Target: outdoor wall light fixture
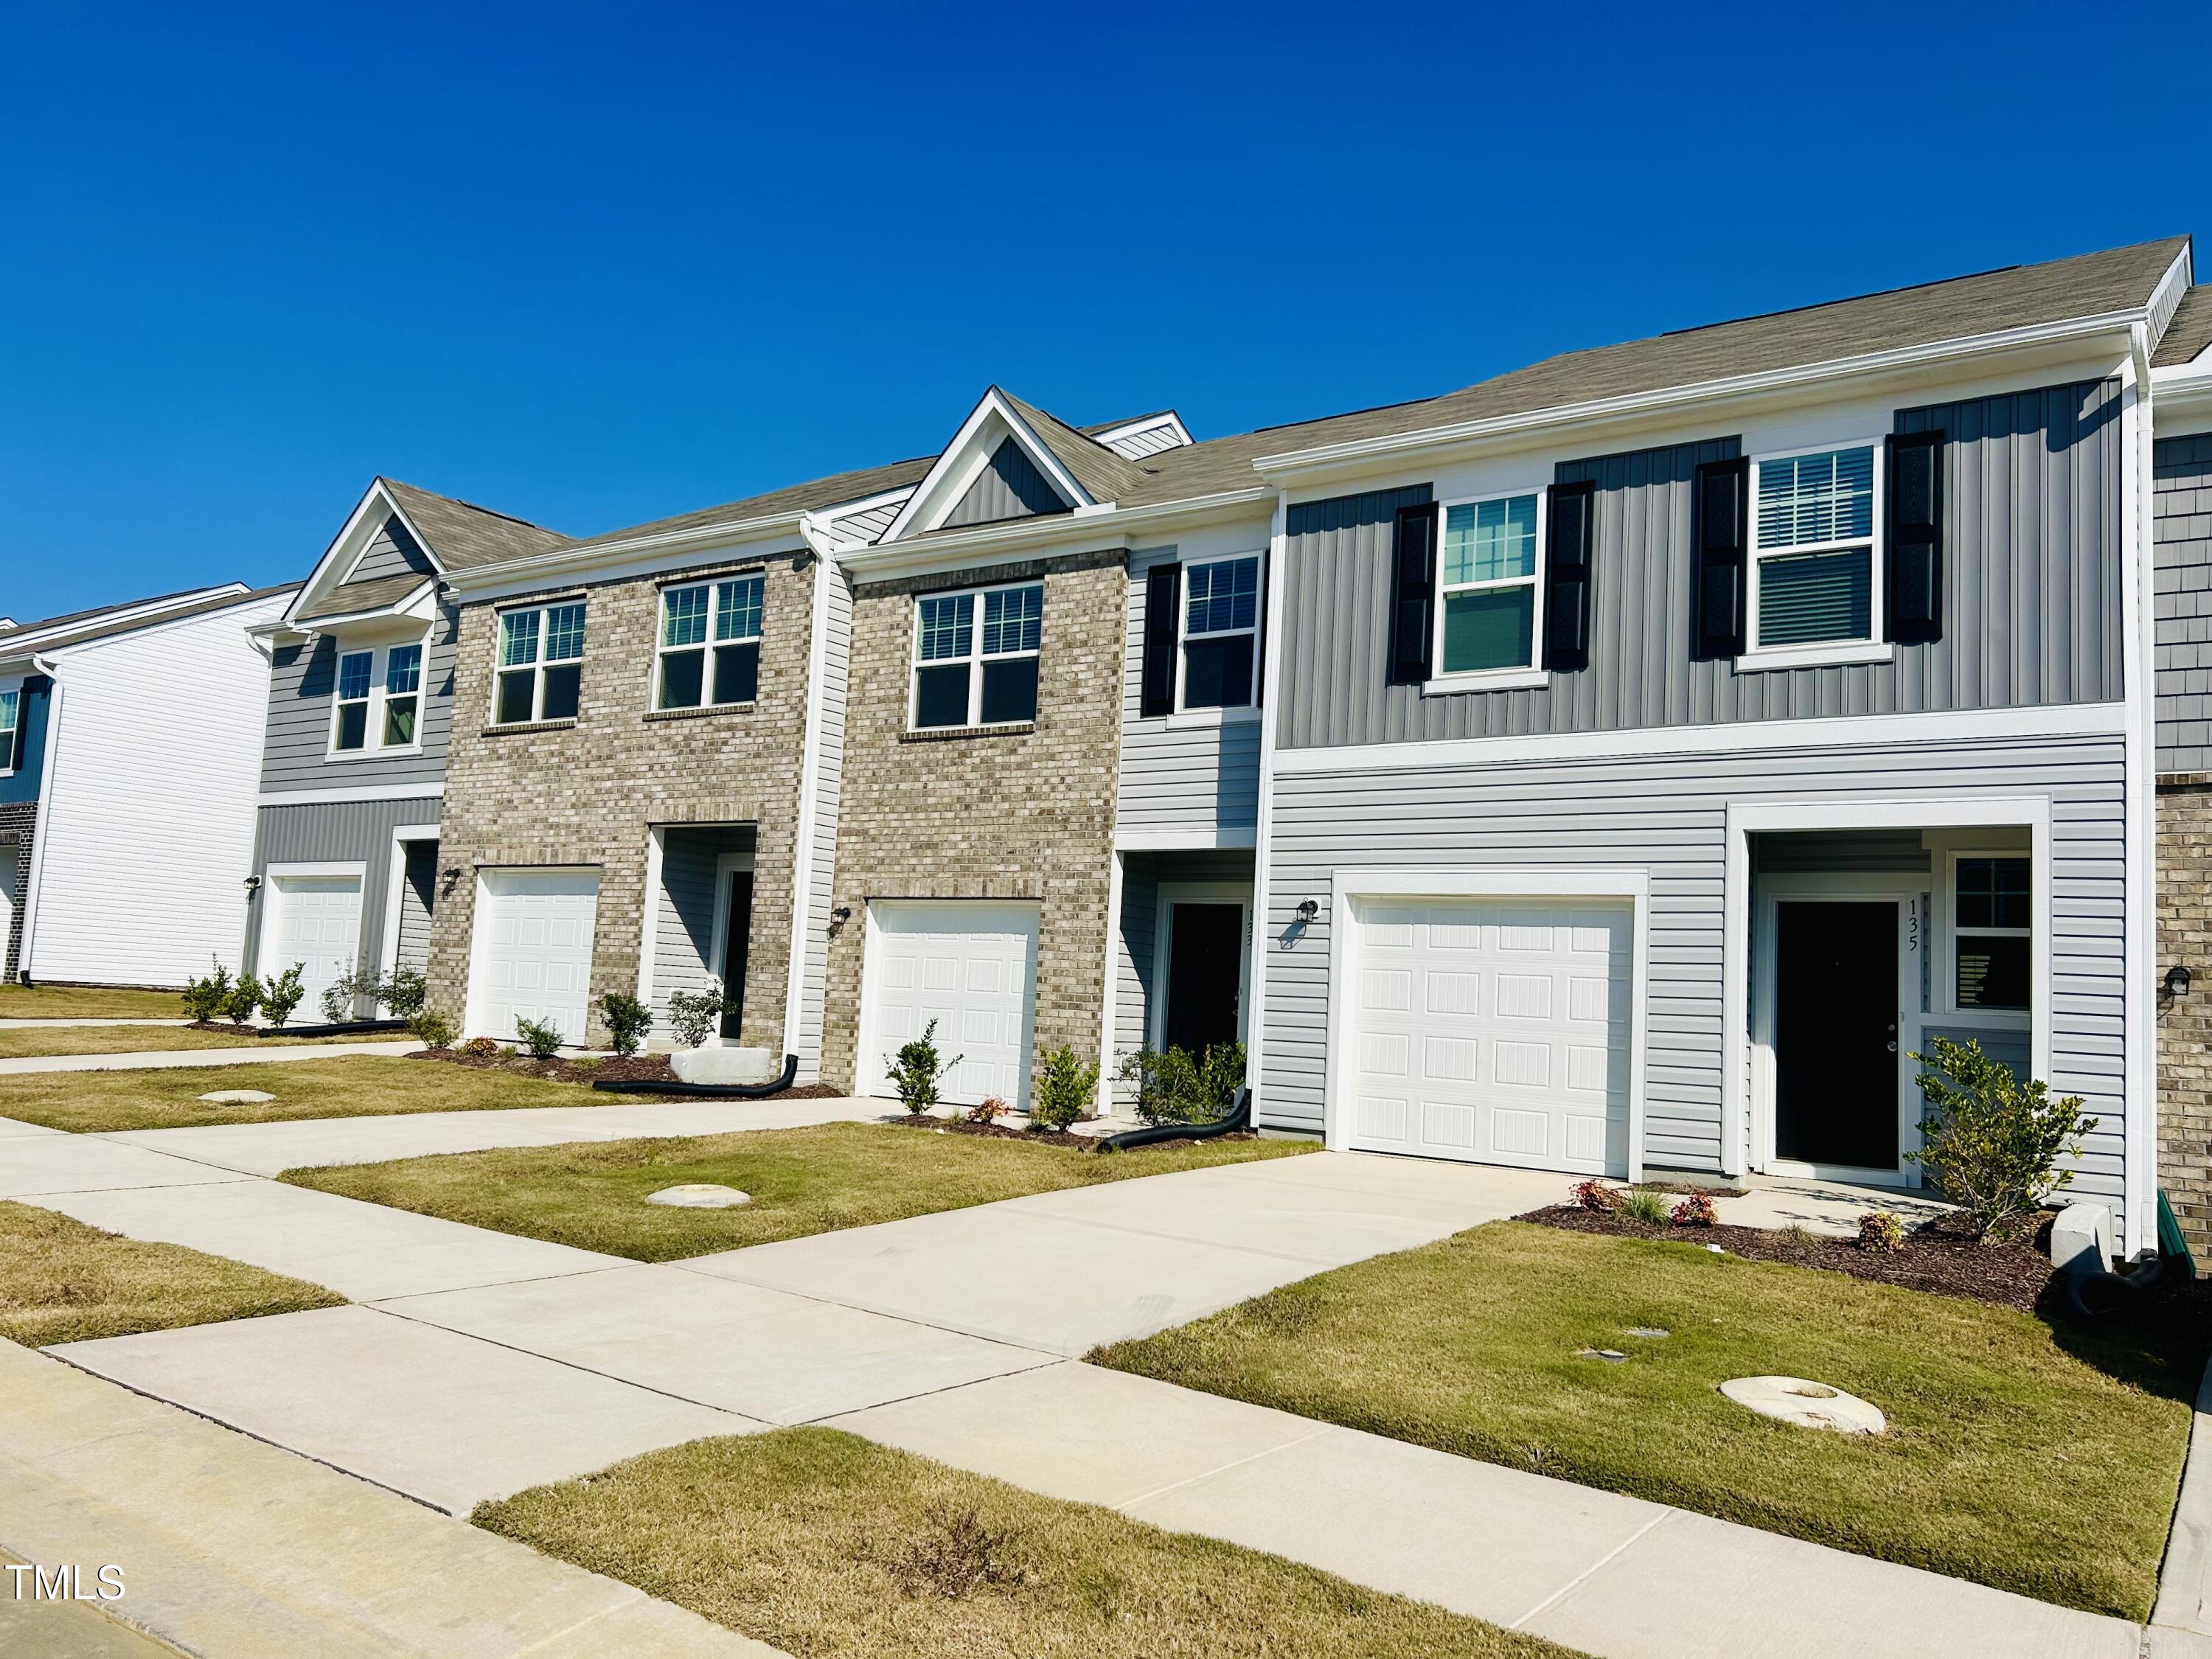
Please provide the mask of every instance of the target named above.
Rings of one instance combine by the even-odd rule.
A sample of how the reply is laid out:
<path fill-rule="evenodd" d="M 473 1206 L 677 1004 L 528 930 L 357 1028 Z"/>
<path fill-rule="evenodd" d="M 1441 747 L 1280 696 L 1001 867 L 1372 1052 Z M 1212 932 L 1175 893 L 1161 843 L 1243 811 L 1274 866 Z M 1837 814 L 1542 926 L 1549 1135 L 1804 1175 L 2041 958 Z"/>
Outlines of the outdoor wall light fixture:
<path fill-rule="evenodd" d="M 2178 1000 L 2188 995 L 2192 978 L 2191 969 L 2185 965 L 2176 964 L 2167 969 L 2163 977 L 2163 987 L 2169 998 Z"/>
<path fill-rule="evenodd" d="M 257 892 L 262 884 L 262 878 L 258 873 L 244 878 L 244 885 L 249 896 Z"/>
<path fill-rule="evenodd" d="M 1316 920 L 1320 907 L 1316 900 L 1310 898 L 1301 902 L 1297 908 L 1297 914 L 1300 922 L 1310 925 Z"/>
<path fill-rule="evenodd" d="M 840 906 L 835 908 L 832 913 L 833 918 L 839 922 L 849 921 L 853 913 L 851 908 Z"/>

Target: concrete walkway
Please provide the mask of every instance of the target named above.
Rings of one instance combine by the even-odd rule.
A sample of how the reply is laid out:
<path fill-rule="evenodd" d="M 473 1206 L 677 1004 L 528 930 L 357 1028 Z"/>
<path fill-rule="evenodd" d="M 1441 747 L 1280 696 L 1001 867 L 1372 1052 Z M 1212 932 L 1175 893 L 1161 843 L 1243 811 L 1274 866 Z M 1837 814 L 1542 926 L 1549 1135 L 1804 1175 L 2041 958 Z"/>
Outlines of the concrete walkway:
<path fill-rule="evenodd" d="M 399 1042 L 349 1043 L 263 1043 L 257 1047 L 216 1048 L 169 1051 L 0 1058 L 0 1075 L 114 1070 L 234 1066 L 357 1055 L 398 1055 L 417 1051 L 422 1044 L 410 1039 Z"/>
<path fill-rule="evenodd" d="M 110 1138 L 33 1200 L 126 1233 L 198 1245 L 347 1290 L 364 1305 L 66 1346 L 53 1352 L 71 1364 L 457 1514 L 475 1502 L 703 1432 L 750 1432 L 764 1425 L 828 1421 L 1042 1492 L 1108 1504 L 1160 1525 L 1224 1538 L 1544 1635 L 1609 1659 L 1888 1659 L 1927 1654 L 2122 1659 L 2138 1651 L 2139 1628 L 1686 1513 L 1066 1362 L 1097 1342 L 1152 1334 L 1320 1271 L 1564 1198 L 1565 1177 L 1356 1155 L 1315 1154 L 1054 1194 L 648 1267 L 280 1187 Z M 19 1139 L 5 1160 L 51 1149 Z"/>
<path fill-rule="evenodd" d="M 2209 1365 L 2197 1399 L 2188 1456 L 2146 1648 L 2147 1659 L 2212 1659 L 2212 1365 Z"/>

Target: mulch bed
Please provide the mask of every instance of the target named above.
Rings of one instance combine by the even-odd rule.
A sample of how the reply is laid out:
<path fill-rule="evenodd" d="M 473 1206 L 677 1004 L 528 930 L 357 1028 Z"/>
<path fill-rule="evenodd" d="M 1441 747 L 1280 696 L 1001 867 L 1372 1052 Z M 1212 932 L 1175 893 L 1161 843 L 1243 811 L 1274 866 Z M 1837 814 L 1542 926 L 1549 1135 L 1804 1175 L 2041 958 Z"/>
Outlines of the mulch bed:
<path fill-rule="evenodd" d="M 1018 1128 L 999 1124 L 984 1124 L 924 1114 L 886 1120 L 904 1127 L 982 1137 L 1006 1139 L 1079 1150 L 1097 1151 L 1101 1138 L 1062 1131 Z M 1249 1140 L 1256 1138 L 1252 1132 L 1238 1132 L 1215 1138 L 1228 1141 Z M 1155 1144 L 1172 1146 L 1175 1140 Z M 1081 1121 L 1096 1121 L 1087 1117 Z"/>
<path fill-rule="evenodd" d="M 483 1054 L 466 1053 L 458 1049 L 434 1050 L 423 1049 L 404 1055 L 404 1059 L 447 1062 L 480 1070 L 497 1070 L 526 1077 L 588 1085 L 597 1079 L 672 1083 L 677 1081 L 668 1055 L 641 1054 L 629 1057 L 611 1056 L 582 1060 L 562 1057 L 540 1061 L 521 1054 Z M 798 1085 L 778 1093 L 752 1098 L 775 1100 L 837 1097 L 841 1091 L 824 1084 Z"/>
<path fill-rule="evenodd" d="M 252 1024 L 210 1020 L 188 1021 L 185 1029 L 246 1037 L 258 1037 L 262 1028 Z"/>

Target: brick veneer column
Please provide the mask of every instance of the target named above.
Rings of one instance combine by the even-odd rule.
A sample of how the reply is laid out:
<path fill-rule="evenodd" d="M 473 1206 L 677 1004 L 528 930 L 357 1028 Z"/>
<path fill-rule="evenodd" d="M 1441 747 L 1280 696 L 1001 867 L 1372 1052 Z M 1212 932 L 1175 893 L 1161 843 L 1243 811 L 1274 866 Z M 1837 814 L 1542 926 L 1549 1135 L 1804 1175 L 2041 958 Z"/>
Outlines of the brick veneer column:
<path fill-rule="evenodd" d="M 2201 1259 L 2212 1251 L 2212 777 L 2199 775 L 2161 780 L 2158 799 L 2157 959 L 2160 974 L 2176 963 L 2191 967 L 2195 981 L 2186 998 L 2169 999 L 2160 988 L 2158 1001 L 2158 1176 L 2193 1250 Z"/>

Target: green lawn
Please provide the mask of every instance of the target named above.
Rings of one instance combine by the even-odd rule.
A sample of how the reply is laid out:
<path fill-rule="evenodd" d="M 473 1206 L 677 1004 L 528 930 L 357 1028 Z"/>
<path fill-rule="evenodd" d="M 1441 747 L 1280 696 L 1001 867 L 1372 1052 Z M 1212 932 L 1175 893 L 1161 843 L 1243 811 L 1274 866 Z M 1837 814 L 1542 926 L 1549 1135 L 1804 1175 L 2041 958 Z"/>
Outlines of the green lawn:
<path fill-rule="evenodd" d="M 27 987 L 20 984 L 0 984 L 0 1018 L 184 1018 L 180 994 L 173 990 L 57 986 Z"/>
<path fill-rule="evenodd" d="M 177 1052 L 198 1049 L 302 1046 L 362 1041 L 358 1037 L 262 1037 L 169 1026 L 90 1026 L 0 1030 L 0 1059 L 148 1052 Z"/>
<path fill-rule="evenodd" d="M 173 1244 L 135 1241 L 98 1230 L 55 1212 L 11 1202 L 0 1202 L 0 1338 L 36 1346 L 340 1304 L 345 1299 L 314 1285 Z"/>
<path fill-rule="evenodd" d="M 1420 1603 L 1364 1589 L 1273 1556 L 1146 1525 L 1104 1509 L 1045 1498 L 831 1430 L 783 1429 L 749 1437 L 706 1439 L 638 1457 L 585 1479 L 535 1489 L 477 1510 L 476 1523 L 809 1659 L 1569 1659 L 1566 1649 Z"/>
<path fill-rule="evenodd" d="M 2201 1331 L 2158 1343 L 2094 1338 L 2014 1312 L 1810 1270 L 1715 1255 L 1693 1244 L 1611 1238 L 1501 1221 L 1431 1245 L 1319 1275 L 1182 1328 L 1095 1352 L 1095 1363 L 1455 1453 L 1597 1486 L 2086 1609 L 2140 1620 L 2148 1612 L 2177 1487 L 2206 1342 Z M 1875 1439 L 1798 1429 L 1753 1415 L 1716 1392 L 1724 1379 L 1758 1373 L 1808 1376 L 1869 1399 L 1889 1416 L 1891 1431 Z M 1585 1347 L 1628 1351 L 1626 1364 L 1576 1358 Z M 1671 1330 L 1665 1340 L 1629 1337 L 1632 1326 Z"/>
<path fill-rule="evenodd" d="M 0 1075 L 0 1115 L 79 1133 L 420 1112 L 618 1104 L 622 1097 L 574 1085 L 445 1063 L 377 1056 L 345 1056 L 244 1066 L 209 1066 L 136 1070 Z M 210 1105 L 195 1098 L 204 1092 L 250 1088 L 271 1093 L 277 1098 L 263 1104 Z"/>
<path fill-rule="evenodd" d="M 280 1178 L 296 1184 L 491 1229 L 649 1261 L 665 1261 L 1105 1182 L 1304 1152 L 1311 1143 L 1289 1140 L 1211 1141 L 1156 1146 L 1109 1155 L 1011 1139 L 927 1132 L 880 1124 L 844 1122 L 790 1129 L 449 1154 L 374 1164 L 289 1170 Z M 645 1204 L 645 1197 L 660 1188 L 696 1182 L 729 1185 L 752 1194 L 751 1205 L 728 1210 L 681 1210 Z"/>

